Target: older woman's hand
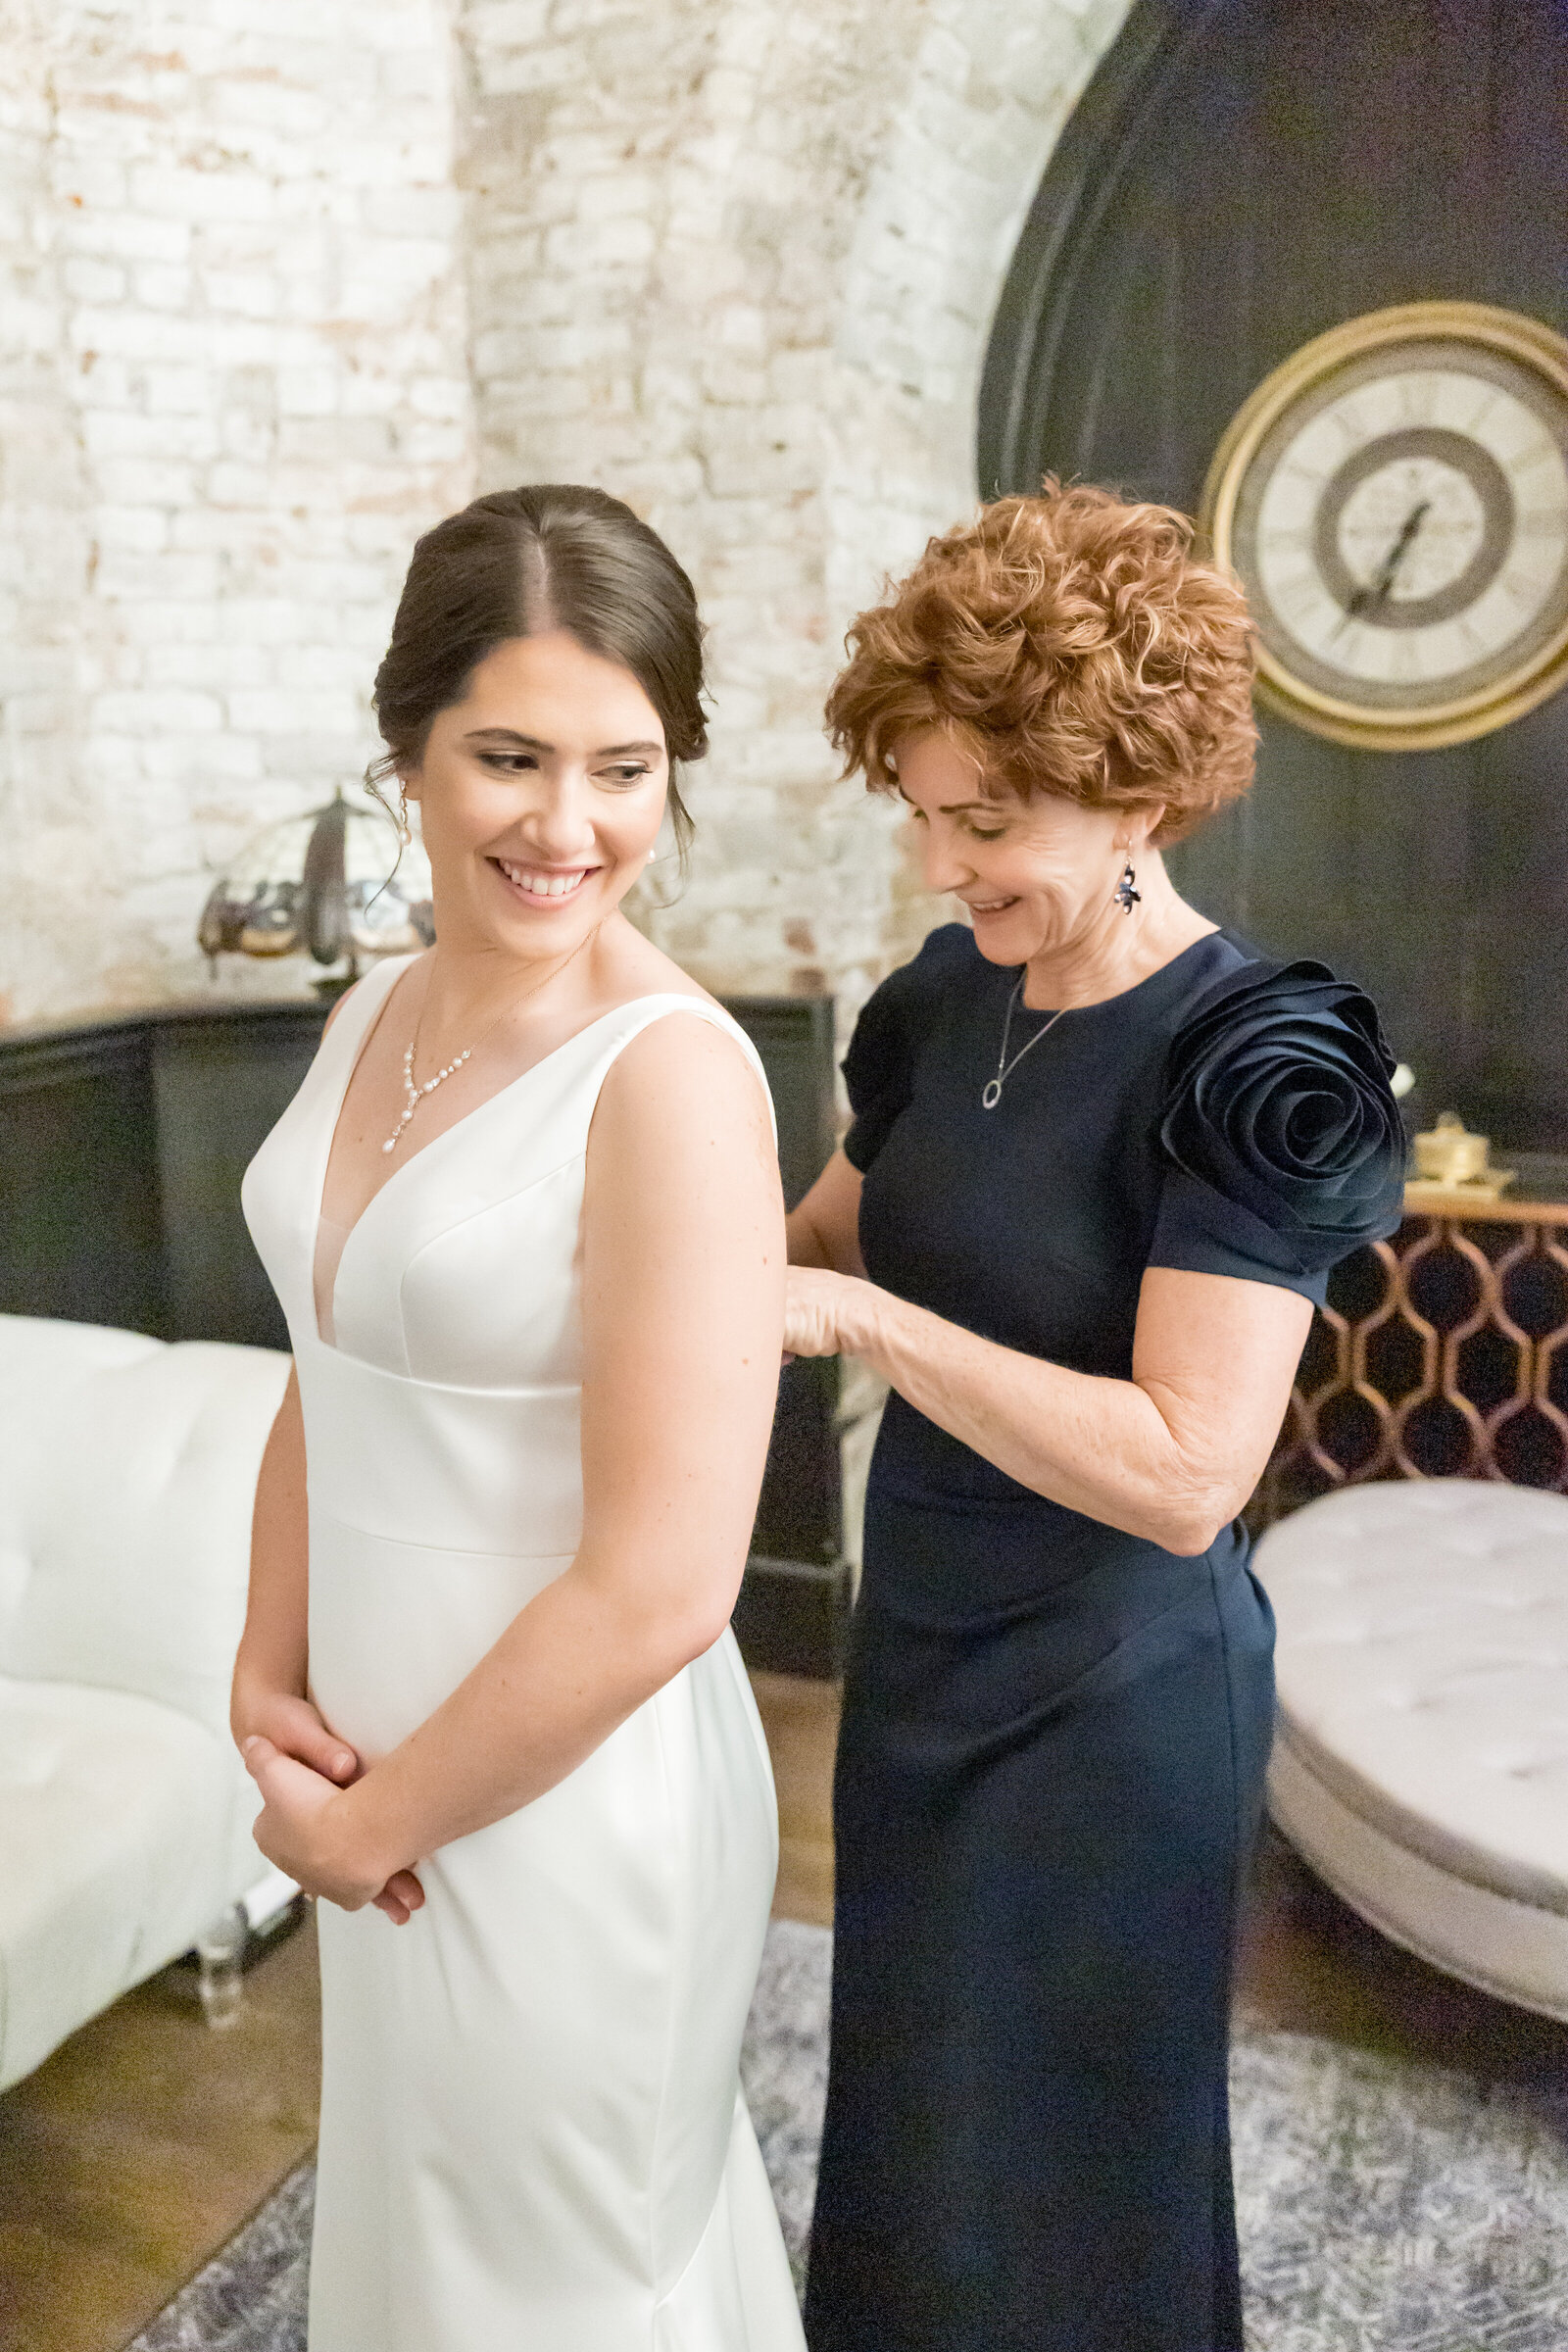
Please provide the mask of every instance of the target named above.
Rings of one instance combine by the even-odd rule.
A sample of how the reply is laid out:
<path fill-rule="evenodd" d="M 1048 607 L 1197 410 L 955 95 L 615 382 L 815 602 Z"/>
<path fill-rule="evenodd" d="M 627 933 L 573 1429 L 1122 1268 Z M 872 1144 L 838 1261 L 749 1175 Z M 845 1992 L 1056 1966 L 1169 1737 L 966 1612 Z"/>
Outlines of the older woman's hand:
<path fill-rule="evenodd" d="M 821 1356 L 856 1352 L 871 1286 L 863 1281 L 820 1268 L 790 1266 L 787 1277 L 783 1344 L 786 1356 Z"/>

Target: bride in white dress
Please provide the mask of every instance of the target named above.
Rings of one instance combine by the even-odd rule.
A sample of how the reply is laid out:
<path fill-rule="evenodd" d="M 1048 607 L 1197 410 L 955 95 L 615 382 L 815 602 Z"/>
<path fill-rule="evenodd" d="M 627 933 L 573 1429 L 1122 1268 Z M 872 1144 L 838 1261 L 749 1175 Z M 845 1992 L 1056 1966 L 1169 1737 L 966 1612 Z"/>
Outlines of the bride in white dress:
<path fill-rule="evenodd" d="M 301 1090 L 247 1173 L 245 1212 L 289 1321 L 296 1365 L 258 1487 L 250 1609 L 235 1675 L 233 1728 L 265 1799 L 257 1841 L 320 1900 L 323 2082 L 310 2352 L 799 2352 L 804 2341 L 778 2225 L 736 2070 L 777 1866 L 776 1814 L 765 1744 L 728 1622 L 746 1554 L 777 1385 L 784 1273 L 782 1210 L 765 1083 L 743 1033 L 617 911 L 670 811 L 684 825 L 670 763 L 704 750 L 699 624 L 687 578 L 655 535 L 601 492 L 544 488 L 482 499 L 419 542 L 376 690 L 391 770 L 419 808 L 435 881 L 436 949 L 381 965 L 343 1000 Z"/>

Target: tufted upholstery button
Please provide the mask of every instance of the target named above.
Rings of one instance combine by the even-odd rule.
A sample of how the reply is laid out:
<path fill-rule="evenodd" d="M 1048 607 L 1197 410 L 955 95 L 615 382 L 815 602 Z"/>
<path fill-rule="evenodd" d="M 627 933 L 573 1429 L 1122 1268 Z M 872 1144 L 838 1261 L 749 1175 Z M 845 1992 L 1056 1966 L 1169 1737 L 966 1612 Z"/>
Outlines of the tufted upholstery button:
<path fill-rule="evenodd" d="M 1490 1483 L 1439 1480 L 1350 1488 L 1306 1506 L 1267 1532 L 1253 1560 L 1278 1616 L 1278 1728 L 1269 1785 L 1271 1812 L 1328 1883 L 1390 1935 L 1458 1975 L 1555 2015 L 1568 2017 L 1568 1496 Z"/>

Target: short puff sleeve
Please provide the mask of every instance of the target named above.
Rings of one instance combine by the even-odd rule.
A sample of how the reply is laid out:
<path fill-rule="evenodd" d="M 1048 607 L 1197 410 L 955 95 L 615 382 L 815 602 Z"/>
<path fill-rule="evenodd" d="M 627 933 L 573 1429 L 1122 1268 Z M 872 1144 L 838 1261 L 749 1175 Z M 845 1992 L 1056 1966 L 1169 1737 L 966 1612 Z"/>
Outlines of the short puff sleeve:
<path fill-rule="evenodd" d="M 916 1060 L 922 1041 L 929 1035 L 937 998 L 958 963 L 975 953 L 967 925 L 948 924 L 931 933 L 914 958 L 884 979 L 867 1001 L 858 1017 L 842 1068 L 853 1116 L 842 1146 L 852 1164 L 862 1174 L 869 1169 L 894 1123 L 910 1100 Z"/>
<path fill-rule="evenodd" d="M 1395 1065 L 1369 998 L 1313 960 L 1283 964 L 1255 960 L 1228 974 L 1200 997 L 1173 1040 L 1159 1133 L 1168 1165 L 1150 1264 L 1265 1281 L 1295 1289 L 1321 1304 L 1331 1267 L 1363 1244 L 1393 1233 L 1402 1216 L 1405 1142 L 1390 1080 Z"/>

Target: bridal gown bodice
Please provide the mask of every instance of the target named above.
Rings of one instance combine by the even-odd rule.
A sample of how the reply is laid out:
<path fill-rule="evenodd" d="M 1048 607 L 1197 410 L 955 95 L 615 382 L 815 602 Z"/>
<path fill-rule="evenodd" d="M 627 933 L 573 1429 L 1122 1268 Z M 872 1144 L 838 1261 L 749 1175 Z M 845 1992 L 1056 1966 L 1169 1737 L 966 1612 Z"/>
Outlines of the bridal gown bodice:
<path fill-rule="evenodd" d="M 724 1634 L 550 1792 L 417 1863 L 427 1903 L 400 1930 L 378 1912 L 318 1905 L 323 1997 L 323 2087 L 309 2352 L 798 2352 L 803 2340 L 778 2225 L 737 2077 L 739 2045 L 771 1901 L 778 1835 L 766 1747 L 732 1635 Z M 383 963 L 347 998 L 301 1089 L 246 1174 L 244 1210 L 287 1318 L 298 1370 L 308 1463 L 310 1693 L 328 1724 L 371 1763 L 432 1713 L 532 1597 L 570 1565 L 582 1531 L 580 1227 L 588 1128 L 605 1075 L 623 1047 L 655 1019 L 697 1016 L 751 1044 L 719 1008 L 682 994 L 642 997 L 606 1014 L 400 1163 L 347 1234 L 318 1317 L 316 1280 L 321 1198 L 335 1124 L 357 1057 L 404 963 Z"/>

